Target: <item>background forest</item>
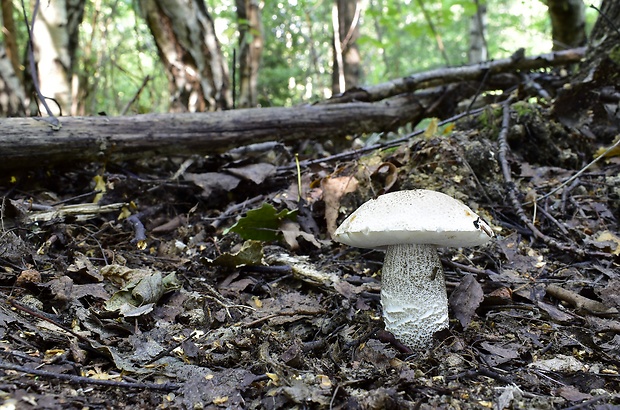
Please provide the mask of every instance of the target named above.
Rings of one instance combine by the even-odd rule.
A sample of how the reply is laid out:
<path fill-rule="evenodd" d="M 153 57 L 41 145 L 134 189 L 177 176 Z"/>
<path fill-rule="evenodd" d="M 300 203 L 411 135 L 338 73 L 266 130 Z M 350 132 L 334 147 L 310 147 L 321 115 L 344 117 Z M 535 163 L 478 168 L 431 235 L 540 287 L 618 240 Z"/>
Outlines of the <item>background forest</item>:
<path fill-rule="evenodd" d="M 580 0 L 303 0 L 275 1 L 239 0 L 3 0 L 0 52 L 0 118 L 0 140 L 0 400 L 2 409 L 424 409 L 608 409 L 620 405 L 620 31 L 620 1 L 601 0 L 599 11 Z M 401 258 L 409 274 L 428 264 L 419 281 L 440 285 L 441 332 L 424 331 L 424 343 L 402 337 L 388 318 L 394 298 L 389 291 L 396 256 L 389 251 L 346 246 L 337 228 L 364 203 L 385 194 L 422 195 L 420 189 L 440 192 L 467 205 L 465 227 L 485 233 L 488 242 L 471 247 L 446 241 L 429 242 L 417 256 Z M 383 207 L 374 221 L 385 226 L 385 215 L 403 214 L 393 237 L 408 241 L 400 226 L 438 220 L 443 200 L 430 204 L 425 215 Z M 457 231 L 459 210 L 446 212 L 445 225 L 423 224 L 422 238 Z M 418 292 L 407 290 L 411 306 L 426 314 Z"/>
<path fill-rule="evenodd" d="M 82 1 L 60 0 L 21 3 L 2 1 L 3 39 L 2 76 L 12 103 L 1 108 L 5 116 L 32 115 L 44 108 L 36 106 L 27 49 L 28 37 L 22 7 L 26 8 L 28 21 L 34 20 L 32 38 L 42 94 L 56 102 L 48 100 L 51 111 L 65 115 L 128 114 L 159 112 L 205 111 L 232 107 L 233 87 L 236 107 L 269 106 L 289 106 L 321 100 L 352 87 L 379 83 L 432 68 L 453 66 L 509 56 L 522 46 L 529 55 L 585 44 L 583 35 L 575 44 L 562 44 L 562 38 L 554 44 L 552 30 L 553 13 L 549 13 L 557 2 L 491 0 L 487 1 L 419 0 L 256 1 L 110 0 Z M 577 21 L 561 21 L 572 29 L 586 20 L 586 30 L 590 30 L 596 17 L 594 8 L 585 8 L 580 2 L 574 2 L 580 15 Z"/>

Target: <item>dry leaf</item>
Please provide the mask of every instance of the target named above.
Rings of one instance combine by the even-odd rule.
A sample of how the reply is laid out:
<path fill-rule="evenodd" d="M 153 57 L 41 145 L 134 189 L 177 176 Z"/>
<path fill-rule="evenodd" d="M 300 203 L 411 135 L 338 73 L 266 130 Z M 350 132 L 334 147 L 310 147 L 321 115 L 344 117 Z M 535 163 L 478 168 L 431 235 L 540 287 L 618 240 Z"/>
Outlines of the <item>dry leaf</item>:
<path fill-rule="evenodd" d="M 340 203 L 341 198 L 347 193 L 354 192 L 358 186 L 358 180 L 354 177 L 337 177 L 335 178 L 324 178 L 321 183 L 323 191 L 323 197 L 325 204 L 325 216 L 328 234 L 329 233 L 331 237 L 337 228 L 337 220 L 339 215 Z"/>
<path fill-rule="evenodd" d="M 459 321 L 464 329 L 469 325 L 477 309 L 484 298 L 484 296 L 482 288 L 473 275 L 467 275 L 466 274 L 452 293 L 449 300 L 451 308 L 454 312 L 455 316 Z"/>

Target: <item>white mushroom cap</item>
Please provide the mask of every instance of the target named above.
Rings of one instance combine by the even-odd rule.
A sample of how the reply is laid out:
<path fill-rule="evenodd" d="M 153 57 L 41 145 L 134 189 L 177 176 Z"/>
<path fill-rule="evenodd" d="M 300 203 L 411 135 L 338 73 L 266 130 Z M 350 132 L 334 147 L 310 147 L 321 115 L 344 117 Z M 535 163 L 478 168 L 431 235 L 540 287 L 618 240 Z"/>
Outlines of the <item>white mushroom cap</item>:
<path fill-rule="evenodd" d="M 428 244 L 440 246 L 476 246 L 487 242 L 493 235 L 491 228 L 482 219 L 463 203 L 445 194 L 434 191 L 419 189 L 393 192 L 378 197 L 363 204 L 338 227 L 334 235 L 337 241 L 352 246 L 362 248 L 374 248 L 400 244 Z"/>

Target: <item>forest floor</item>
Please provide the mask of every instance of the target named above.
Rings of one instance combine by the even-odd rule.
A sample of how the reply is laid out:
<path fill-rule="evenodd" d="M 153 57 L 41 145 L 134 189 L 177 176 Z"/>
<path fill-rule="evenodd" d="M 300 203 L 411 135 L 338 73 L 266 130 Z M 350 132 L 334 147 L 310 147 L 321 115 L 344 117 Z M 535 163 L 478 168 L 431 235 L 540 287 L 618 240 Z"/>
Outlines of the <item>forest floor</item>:
<path fill-rule="evenodd" d="M 516 102 L 504 118 L 505 105 L 491 105 L 477 114 L 441 128 L 431 122 L 424 132 L 394 146 L 330 158 L 338 149 L 325 142 L 306 142 L 294 147 L 266 143 L 211 157 L 145 159 L 141 162 L 56 168 L 7 175 L 0 183 L 2 211 L 0 238 L 0 348 L 0 393 L 4 409 L 228 408 L 233 409 L 422 409 L 433 408 L 480 409 L 611 408 L 620 404 L 620 230 L 620 158 L 612 151 L 591 166 L 584 168 L 607 143 L 586 140 L 557 120 L 561 113 L 542 104 Z M 492 226 L 497 237 L 486 245 L 470 249 L 440 248 L 451 305 L 450 326 L 427 352 L 411 352 L 384 333 L 379 300 L 383 251 L 350 248 L 329 239 L 338 223 L 365 201 L 383 192 L 417 188 L 439 190 L 466 203 Z M 298 174 L 294 152 L 303 159 Z"/>

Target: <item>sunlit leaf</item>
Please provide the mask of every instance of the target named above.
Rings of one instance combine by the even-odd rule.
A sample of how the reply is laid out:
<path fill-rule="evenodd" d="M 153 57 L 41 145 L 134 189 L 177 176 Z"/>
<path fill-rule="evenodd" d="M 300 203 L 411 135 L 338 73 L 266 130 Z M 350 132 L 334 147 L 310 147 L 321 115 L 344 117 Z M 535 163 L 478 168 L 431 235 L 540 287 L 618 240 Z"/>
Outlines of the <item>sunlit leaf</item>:
<path fill-rule="evenodd" d="M 238 233 L 244 239 L 249 240 L 249 239 L 261 241 L 273 241 L 281 238 L 281 234 L 279 228 L 282 221 L 287 218 L 292 219 L 296 212 L 285 209 L 279 212 L 270 204 L 264 203 L 261 207 L 247 212 L 246 216 L 241 218 L 231 227 L 224 231 L 224 235 L 230 232 Z"/>

